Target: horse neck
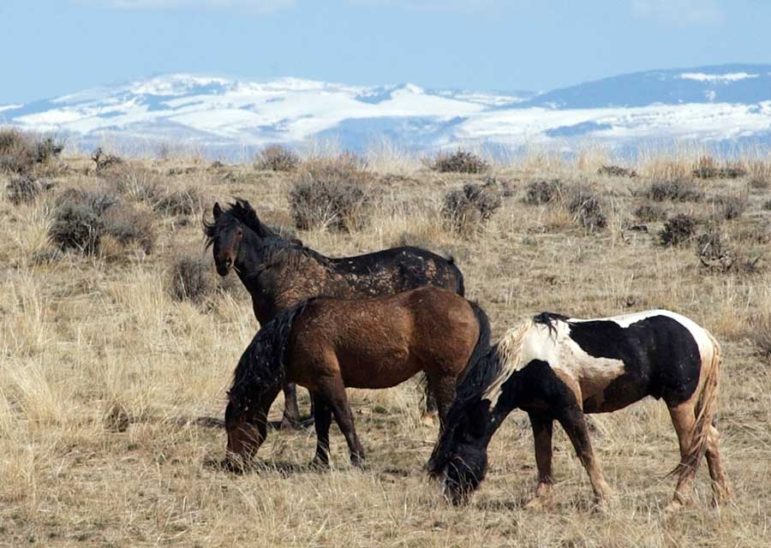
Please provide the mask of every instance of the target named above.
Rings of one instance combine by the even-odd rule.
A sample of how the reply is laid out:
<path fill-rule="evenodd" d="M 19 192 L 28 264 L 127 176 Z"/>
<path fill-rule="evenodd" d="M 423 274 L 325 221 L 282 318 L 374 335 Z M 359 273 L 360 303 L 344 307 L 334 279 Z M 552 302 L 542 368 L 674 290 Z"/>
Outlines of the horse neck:
<path fill-rule="evenodd" d="M 261 239 L 253 232 L 242 244 L 237 265 L 239 277 L 251 296 L 256 317 L 262 324 L 270 320 L 279 312 L 292 306 L 303 300 L 328 292 L 341 293 L 329 287 L 333 282 L 332 268 L 322 255 L 290 245 L 277 249 L 275 244 Z"/>

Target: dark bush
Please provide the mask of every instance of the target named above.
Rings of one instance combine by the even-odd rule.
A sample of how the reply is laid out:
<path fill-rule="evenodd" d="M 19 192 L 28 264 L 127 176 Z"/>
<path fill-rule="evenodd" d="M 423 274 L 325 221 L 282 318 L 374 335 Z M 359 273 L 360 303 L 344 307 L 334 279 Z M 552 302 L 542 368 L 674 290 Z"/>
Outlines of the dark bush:
<path fill-rule="evenodd" d="M 768 176 L 760 175 L 756 175 L 749 179 L 749 185 L 752 189 L 759 190 L 765 190 L 771 187 Z"/>
<path fill-rule="evenodd" d="M 169 293 L 174 300 L 200 302 L 215 290 L 215 281 L 212 274 L 210 261 L 200 256 L 191 255 L 178 258 L 171 266 L 169 279 Z"/>
<path fill-rule="evenodd" d="M 650 184 L 646 192 L 647 197 L 658 202 L 668 200 L 681 202 L 686 201 L 701 201 L 704 196 L 703 192 L 696 187 L 692 182 L 686 179 L 673 179 L 671 180 L 655 181 Z"/>
<path fill-rule="evenodd" d="M 139 245 L 145 253 L 151 253 L 154 247 L 157 238 L 152 216 L 147 212 L 135 210 L 127 206 L 109 208 L 102 217 L 102 229 L 104 234 L 110 236 L 123 246 L 135 243 Z"/>
<path fill-rule="evenodd" d="M 769 211 L 771 211 L 771 200 L 766 200 L 762 205 L 762 209 Z"/>
<path fill-rule="evenodd" d="M 99 252 L 103 237 L 109 236 L 122 246 L 135 243 L 141 246 L 146 253 L 151 252 L 156 239 L 152 218 L 146 213 L 136 211 L 126 204 L 122 204 L 116 195 L 109 193 L 73 189 L 69 189 L 57 198 L 53 222 L 49 230 L 49 238 L 61 251 L 74 250 L 86 254 L 94 254 Z"/>
<path fill-rule="evenodd" d="M 755 346 L 758 354 L 768 360 L 771 360 L 771 316 L 766 315 L 756 317 L 751 320 L 748 334 Z"/>
<path fill-rule="evenodd" d="M 122 159 L 116 155 L 105 153 L 101 147 L 99 147 L 92 153 L 91 158 L 96 163 L 96 172 L 99 173 L 106 169 L 123 163 Z"/>
<path fill-rule="evenodd" d="M 167 215 L 190 215 L 203 209 L 203 198 L 200 193 L 195 188 L 191 187 L 187 189 L 159 191 L 156 187 L 153 191 L 157 194 L 151 198 L 154 210 Z"/>
<path fill-rule="evenodd" d="M 281 145 L 269 145 L 259 152 L 256 159 L 256 165 L 259 169 L 280 172 L 285 172 L 294 171 L 300 165 L 300 158 L 293 150 Z"/>
<path fill-rule="evenodd" d="M 635 209 L 634 214 L 636 218 L 643 222 L 654 222 L 662 220 L 666 217 L 666 212 L 660 205 L 651 203 L 652 204 L 644 204 Z"/>
<path fill-rule="evenodd" d="M 605 176 L 626 177 L 633 178 L 638 176 L 637 172 L 630 168 L 625 168 L 620 166 L 612 165 L 602 165 L 598 170 L 598 174 Z"/>
<path fill-rule="evenodd" d="M 747 197 L 743 196 L 729 195 L 722 195 L 711 198 L 711 202 L 716 206 L 716 216 L 723 219 L 730 220 L 737 218 L 745 211 L 748 205 Z"/>
<path fill-rule="evenodd" d="M 748 173 L 745 167 L 738 163 L 729 163 L 722 166 L 713 158 L 709 156 L 703 156 L 698 161 L 693 171 L 693 176 L 701 179 L 720 178 L 737 178 L 746 176 Z"/>
<path fill-rule="evenodd" d="M 587 187 L 582 186 L 578 186 L 570 189 L 566 202 L 566 206 L 577 222 L 586 229 L 591 232 L 597 231 L 603 229 L 607 226 L 607 219 L 602 202 L 597 194 Z"/>
<path fill-rule="evenodd" d="M 734 266 L 735 260 L 735 255 L 726 242 L 722 234 L 716 230 L 712 230 L 699 235 L 696 241 L 696 253 L 702 265 L 712 270 L 723 272 L 727 272 Z"/>
<path fill-rule="evenodd" d="M 34 165 L 36 160 L 36 153 L 34 144 L 29 137 L 14 129 L 4 129 L 0 131 L 0 171 L 20 174 L 30 171 Z"/>
<path fill-rule="evenodd" d="M 695 219 L 692 216 L 684 214 L 678 214 L 666 221 L 664 227 L 659 234 L 660 243 L 665 246 L 675 246 L 689 241 L 693 238 L 697 224 Z"/>
<path fill-rule="evenodd" d="M 42 140 L 35 143 L 35 163 L 45 163 L 52 159 L 58 158 L 60 155 L 64 147 L 63 143 L 57 142 L 51 137 L 47 137 Z"/>
<path fill-rule="evenodd" d="M 458 150 L 451 153 L 441 153 L 436 156 L 431 164 L 431 169 L 443 173 L 447 172 L 472 174 L 483 173 L 489 169 L 489 164 L 483 159 L 477 155 L 471 152 L 463 150 Z"/>
<path fill-rule="evenodd" d="M 56 209 L 54 213 L 54 221 L 49 230 L 49 236 L 52 242 L 64 251 L 75 250 L 85 254 L 95 254 L 98 250 L 102 233 L 102 226 L 100 214 L 88 203 L 76 201 L 63 201 Z"/>
<path fill-rule="evenodd" d="M 28 174 L 22 174 L 10 179 L 6 186 L 6 194 L 9 201 L 15 205 L 34 202 L 40 194 L 50 189 L 54 186 L 53 182 L 42 179 L 36 179 Z"/>
<path fill-rule="evenodd" d="M 360 160 L 350 155 L 344 155 L 336 158 L 317 160 L 306 163 L 289 193 L 289 203 L 295 227 L 304 230 L 323 226 L 338 230 L 350 231 L 361 228 L 367 220 L 371 200 L 368 191 L 371 175 L 363 169 Z"/>
<path fill-rule="evenodd" d="M 527 183 L 523 202 L 530 205 L 538 205 L 548 203 L 560 196 L 562 185 L 559 180 L 540 180 Z"/>
<path fill-rule="evenodd" d="M 502 192 L 499 184 L 495 179 L 489 178 L 483 184 L 467 183 L 461 189 L 448 192 L 445 196 L 441 213 L 451 224 L 454 229 L 460 232 L 475 230 L 485 221 L 489 219 L 492 215 L 502 204 Z"/>

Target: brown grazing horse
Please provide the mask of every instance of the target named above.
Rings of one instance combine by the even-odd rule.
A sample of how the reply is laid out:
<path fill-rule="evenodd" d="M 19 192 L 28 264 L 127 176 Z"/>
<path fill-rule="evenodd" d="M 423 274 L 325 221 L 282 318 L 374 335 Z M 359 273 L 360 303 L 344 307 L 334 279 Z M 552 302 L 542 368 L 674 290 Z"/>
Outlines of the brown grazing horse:
<path fill-rule="evenodd" d="M 721 462 L 716 424 L 720 346 L 708 331 L 684 316 L 665 310 L 651 310 L 628 315 L 594 319 L 578 319 L 545 312 L 508 331 L 497 345 L 477 362 L 471 362 L 459 386 L 444 429 L 429 461 L 429 472 L 434 477 L 441 477 L 454 504 L 464 502 L 484 478 L 487 466 L 487 447 L 493 434 L 513 409 L 520 408 L 528 412 L 534 436 L 538 483 L 531 506 L 540 506 L 548 502 L 552 484 L 552 430 L 555 419 L 563 427 L 589 477 L 596 499 L 601 505 L 607 502 L 611 492 L 594 456 L 584 414 L 611 412 L 625 407 L 647 396 L 663 400 L 667 406 L 679 441 L 681 461 L 676 470 L 678 481 L 670 511 L 688 502 L 689 490 L 702 457 L 706 456 L 716 506 L 731 495 Z"/>
<path fill-rule="evenodd" d="M 217 272 L 224 277 L 233 268 L 251 295 L 254 313 L 262 326 L 277 315 L 304 300 L 318 296 L 345 298 L 355 298 L 394 294 L 406 290 L 429 285 L 446 288 L 462 296 L 464 292 L 463 276 L 453 261 L 419 248 L 411 247 L 397 247 L 362 255 L 340 258 L 326 257 L 304 246 L 299 240 L 285 238 L 260 221 L 255 211 L 246 200 L 237 200 L 224 210 L 216 202 L 213 208 L 214 222 L 203 224 L 208 246 L 212 245 Z M 283 427 L 296 426 L 299 420 L 295 387 L 291 383 L 284 386 L 285 400 Z M 427 397 L 428 412 L 436 411 L 431 398 Z"/>
<path fill-rule="evenodd" d="M 392 387 L 423 371 L 436 398 L 441 425 L 454 395 L 456 380 L 472 357 L 477 358 L 488 350 L 490 334 L 489 321 L 481 308 L 453 292 L 433 287 L 424 287 L 390 296 L 353 300 L 315 298 L 282 312 L 261 328 L 243 354 L 235 371 L 226 412 L 228 462 L 235 465 L 254 455 L 267 435 L 267 414 L 283 383 L 292 382 L 308 388 L 313 398 L 317 444 L 314 465 L 328 467 L 329 426 L 333 415 L 347 441 L 352 464 L 360 466 L 365 453 L 355 431 L 352 414 L 346 395 L 346 387 L 377 389 Z"/>

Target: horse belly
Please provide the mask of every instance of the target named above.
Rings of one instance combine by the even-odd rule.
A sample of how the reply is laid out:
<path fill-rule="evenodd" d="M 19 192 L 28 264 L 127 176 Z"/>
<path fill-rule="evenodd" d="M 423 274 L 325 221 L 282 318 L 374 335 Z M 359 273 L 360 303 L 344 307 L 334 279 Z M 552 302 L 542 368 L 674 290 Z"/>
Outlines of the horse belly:
<path fill-rule="evenodd" d="M 369 352 L 363 352 L 347 353 L 338 356 L 340 364 L 340 369 L 343 380 L 346 387 L 372 389 L 381 389 L 393 387 L 407 380 L 417 373 L 419 368 L 410 362 L 408 349 L 404 348 L 393 347 L 381 347 Z"/>
<path fill-rule="evenodd" d="M 552 365 L 556 369 L 560 369 L 576 380 L 581 390 L 581 397 L 585 402 L 589 401 L 598 402 L 601 406 L 605 399 L 605 391 L 612 383 L 623 376 L 626 372 L 624 362 L 619 359 L 596 357 L 589 354 L 571 341 L 563 346 L 562 350 L 559 354 L 559 363 Z"/>

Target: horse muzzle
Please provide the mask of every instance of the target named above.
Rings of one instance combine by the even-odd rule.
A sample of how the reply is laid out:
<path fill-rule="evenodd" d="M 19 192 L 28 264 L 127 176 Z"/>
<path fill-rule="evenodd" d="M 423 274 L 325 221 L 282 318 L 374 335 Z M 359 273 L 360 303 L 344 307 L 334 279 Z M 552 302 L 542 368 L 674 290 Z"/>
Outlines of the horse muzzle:
<path fill-rule="evenodd" d="M 226 276 L 229 272 L 232 266 L 232 260 L 229 258 L 222 261 L 218 261 L 216 264 L 216 268 L 217 272 L 220 276 Z"/>

